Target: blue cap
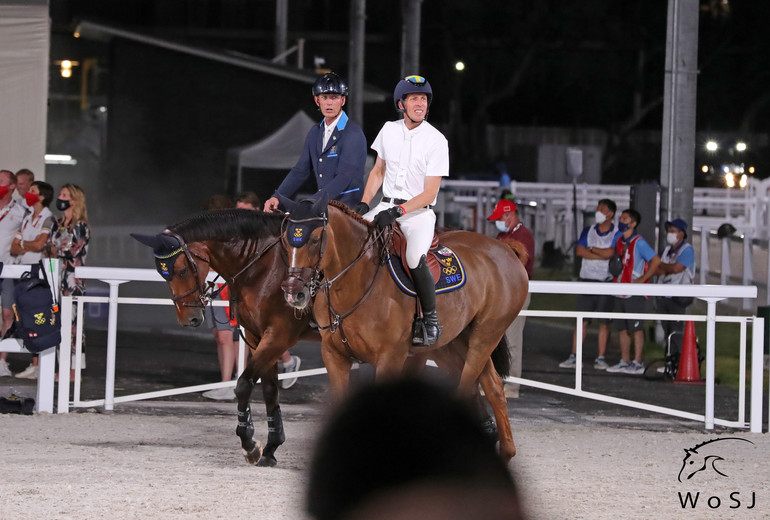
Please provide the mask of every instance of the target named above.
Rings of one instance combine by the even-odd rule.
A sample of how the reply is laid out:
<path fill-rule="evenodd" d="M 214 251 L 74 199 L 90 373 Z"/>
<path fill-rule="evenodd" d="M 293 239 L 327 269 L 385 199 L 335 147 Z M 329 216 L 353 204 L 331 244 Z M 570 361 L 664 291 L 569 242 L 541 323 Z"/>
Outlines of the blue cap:
<path fill-rule="evenodd" d="M 678 218 L 671 221 L 665 221 L 664 227 L 672 226 L 677 228 L 683 231 L 686 237 L 687 235 L 687 224 L 682 218 Z"/>

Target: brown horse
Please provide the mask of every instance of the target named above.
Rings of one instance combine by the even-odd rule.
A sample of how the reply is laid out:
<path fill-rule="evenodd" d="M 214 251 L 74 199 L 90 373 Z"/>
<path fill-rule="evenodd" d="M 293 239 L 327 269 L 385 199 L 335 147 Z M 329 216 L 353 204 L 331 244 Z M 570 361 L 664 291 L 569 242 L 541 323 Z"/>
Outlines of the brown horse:
<path fill-rule="evenodd" d="M 449 373 L 460 373 L 458 388 L 462 395 L 472 396 L 480 383 L 493 410 L 497 424 L 501 455 L 507 463 L 515 454 L 502 380 L 494 368 L 491 356 L 501 343 L 506 330 L 521 310 L 528 291 L 528 277 L 519 255 L 527 255 L 518 244 L 510 245 L 473 232 L 455 231 L 443 233 L 440 238 L 442 244 L 454 250 L 465 265 L 466 284 L 456 292 L 437 295 L 437 309 L 443 328 L 443 335 L 437 344 L 427 348 L 414 348 L 410 345 L 415 301 L 400 291 L 382 266 L 389 241 L 372 225 L 337 201 L 295 204 L 281 200 L 292 212 L 284 236 L 289 252 L 289 276 L 283 285 L 288 303 L 301 308 L 308 305 L 307 292 L 318 293 L 313 304 L 313 311 L 321 331 L 323 359 L 329 375 L 333 396 L 339 399 L 347 387 L 352 361 L 356 359 L 371 363 L 375 368 L 377 378 L 401 373 L 410 352 L 428 356 Z"/>
<path fill-rule="evenodd" d="M 239 324 L 245 328 L 245 339 L 251 350 L 251 356 L 236 385 L 235 392 L 238 402 L 238 424 L 237 431 L 247 462 L 264 466 L 275 466 L 275 451 L 285 440 L 281 411 L 278 401 L 278 379 L 277 362 L 283 352 L 296 344 L 301 337 L 312 333 L 308 316 L 295 317 L 295 311 L 285 303 L 280 284 L 287 272 L 286 252 L 279 242 L 283 216 L 250 210 L 230 209 L 206 212 L 171 226 L 162 233 L 154 236 L 131 235 L 138 240 L 154 249 L 157 270 L 169 284 L 180 325 L 197 327 L 203 323 L 203 308 L 210 299 L 211 287 L 204 282 L 211 268 L 223 278 L 230 290 L 231 308 L 235 309 Z M 263 451 L 253 438 L 254 430 L 249 401 L 255 382 L 261 377 L 268 424 L 268 441 Z"/>

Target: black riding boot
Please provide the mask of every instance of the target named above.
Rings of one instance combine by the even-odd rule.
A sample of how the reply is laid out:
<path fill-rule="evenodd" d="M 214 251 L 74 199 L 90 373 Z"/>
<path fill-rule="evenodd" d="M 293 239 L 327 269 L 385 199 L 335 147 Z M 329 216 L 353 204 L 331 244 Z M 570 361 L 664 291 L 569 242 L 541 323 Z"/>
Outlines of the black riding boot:
<path fill-rule="evenodd" d="M 423 314 L 422 320 L 416 317 L 413 329 L 413 345 L 418 346 L 428 346 L 437 342 L 442 333 L 442 329 L 437 317 L 436 308 L 435 283 L 429 267 L 428 267 L 425 254 L 423 255 L 416 269 L 410 269 L 417 295 L 419 299 Z"/>

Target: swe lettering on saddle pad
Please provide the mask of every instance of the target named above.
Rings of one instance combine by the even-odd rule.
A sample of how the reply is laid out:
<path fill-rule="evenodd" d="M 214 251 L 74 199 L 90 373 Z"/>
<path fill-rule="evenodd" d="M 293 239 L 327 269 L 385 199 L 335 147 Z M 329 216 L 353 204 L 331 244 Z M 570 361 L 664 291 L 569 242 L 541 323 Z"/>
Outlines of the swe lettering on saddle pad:
<path fill-rule="evenodd" d="M 436 284 L 436 293 L 446 293 L 458 289 L 464 285 L 465 281 L 465 270 L 462 263 L 454 251 L 445 246 L 439 246 L 436 250 L 432 250 L 429 254 L 433 254 L 438 262 L 440 268 L 440 272 L 438 280 Z M 401 291 L 411 296 L 416 296 L 413 282 L 406 272 L 400 257 L 390 254 L 387 259 L 388 269 L 394 281 Z"/>

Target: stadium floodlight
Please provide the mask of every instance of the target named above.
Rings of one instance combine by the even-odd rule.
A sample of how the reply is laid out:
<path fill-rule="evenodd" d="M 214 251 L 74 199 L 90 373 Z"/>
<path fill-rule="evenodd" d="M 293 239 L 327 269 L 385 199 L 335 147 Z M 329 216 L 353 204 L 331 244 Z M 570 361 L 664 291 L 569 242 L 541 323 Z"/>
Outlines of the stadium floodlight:
<path fill-rule="evenodd" d="M 717 151 L 719 147 L 717 142 L 712 140 L 709 140 L 706 144 L 706 149 L 709 151 L 713 152 Z"/>

